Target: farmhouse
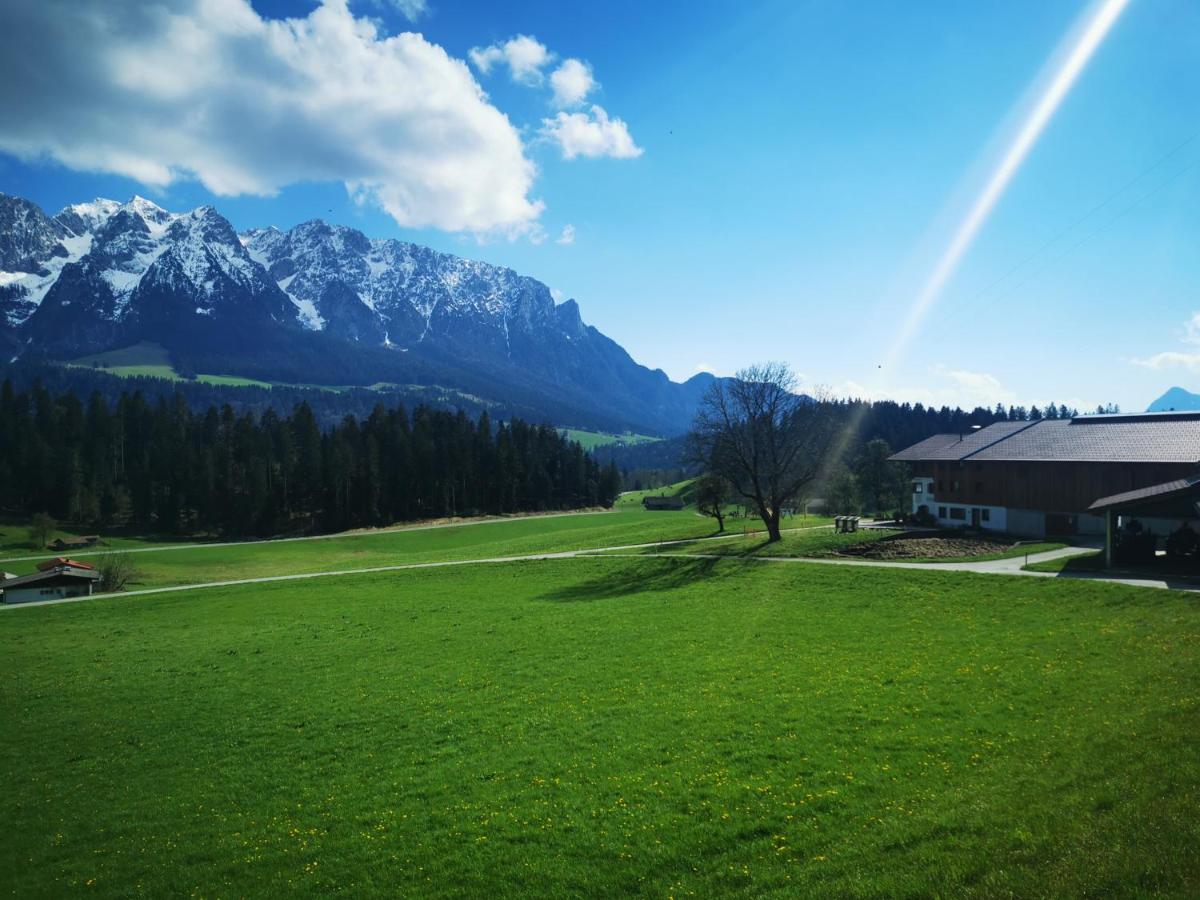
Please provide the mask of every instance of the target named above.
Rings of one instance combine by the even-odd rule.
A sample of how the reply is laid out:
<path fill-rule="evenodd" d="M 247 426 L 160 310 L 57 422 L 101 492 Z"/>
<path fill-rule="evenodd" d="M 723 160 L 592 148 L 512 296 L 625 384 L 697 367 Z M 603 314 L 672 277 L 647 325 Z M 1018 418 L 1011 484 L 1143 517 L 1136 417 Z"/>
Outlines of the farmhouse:
<path fill-rule="evenodd" d="M 1200 474 L 1200 412 L 1169 412 L 1159 413 L 1082 416 L 1069 419 L 998 423 L 967 434 L 938 434 L 890 457 L 912 465 L 912 513 L 925 510 L 944 527 L 966 526 L 1030 536 L 1104 535 L 1110 523 L 1109 510 L 1128 513 L 1148 489 L 1167 490 Z M 1200 517 L 1194 506 L 1183 507 L 1177 502 L 1171 507 L 1172 517 L 1142 523 L 1162 536 L 1177 528 L 1182 519 Z"/>
<path fill-rule="evenodd" d="M 59 557 L 38 565 L 39 572 L 19 577 L 7 578 L 0 582 L 0 594 L 4 603 L 17 603 L 91 595 L 101 576 L 91 565 Z"/>
<path fill-rule="evenodd" d="M 643 505 L 646 510 L 682 510 L 685 506 L 682 498 L 678 496 L 648 496 L 643 498 Z"/>

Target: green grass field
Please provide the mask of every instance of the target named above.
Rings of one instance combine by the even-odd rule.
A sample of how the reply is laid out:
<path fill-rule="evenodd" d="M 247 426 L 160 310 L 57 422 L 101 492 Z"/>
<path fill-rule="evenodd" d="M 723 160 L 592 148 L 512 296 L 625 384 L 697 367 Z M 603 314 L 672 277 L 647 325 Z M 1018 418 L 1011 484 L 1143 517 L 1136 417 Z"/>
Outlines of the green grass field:
<path fill-rule="evenodd" d="M 686 505 L 694 507 L 693 488 L 694 479 L 688 479 L 670 485 L 635 491 L 626 491 L 621 494 L 614 505 L 618 509 L 636 508 L 641 510 L 644 497 L 652 496 L 682 497 Z"/>
<path fill-rule="evenodd" d="M 783 557 L 794 558 L 822 558 L 836 556 L 846 548 L 888 539 L 900 532 L 887 530 L 866 529 L 851 533 L 838 533 L 830 529 L 815 527 L 830 520 L 811 516 L 794 518 L 784 521 L 784 527 L 792 529 L 784 532 L 781 541 L 771 544 L 767 540 L 759 527 L 743 538 L 726 542 L 701 541 L 684 545 L 673 545 L 661 548 L 668 552 L 710 555 Z M 1041 542 L 1016 546 L 1000 552 L 960 557 L 913 557 L 895 561 L 923 563 L 982 562 L 1016 558 L 1059 549 L 1067 545 L 1050 542 Z M 643 551 L 647 554 L 659 552 L 658 548 L 650 547 Z"/>
<path fill-rule="evenodd" d="M 143 341 L 125 348 L 80 357 L 69 363 L 75 366 L 100 369 L 108 374 L 124 377 L 149 377 L 175 381 L 185 380 L 175 370 L 168 351 L 159 344 Z M 195 380 L 214 385 L 272 387 L 268 382 L 237 376 L 198 374 Z"/>
<path fill-rule="evenodd" d="M 55 551 L 35 547 L 30 535 L 28 522 L 0 521 L 0 568 L 4 568 L 4 560 L 13 557 L 22 558 L 32 556 L 52 557 L 59 554 Z M 149 539 L 102 536 L 103 544 L 96 550 L 120 550 L 154 546 L 156 542 Z M 70 539 L 78 536 L 77 531 L 57 529 L 50 536 L 49 541 L 59 538 Z M 15 563 L 9 566 L 7 570 L 33 571 L 33 564 Z M 72 551 L 71 556 L 78 556 L 78 552 Z"/>
<path fill-rule="evenodd" d="M 1195 732 L 1200 694 L 1200 608 L 1186 595 L 1079 582 L 708 560 L 591 558 L 418 571 L 9 610 L 0 613 L 7 672 L 1 698 L 0 889 L 20 897 L 327 894 L 408 896 L 741 895 L 869 897 L 1195 895 L 1200 888 L 1200 747 Z"/>
<path fill-rule="evenodd" d="M 502 557 L 699 537 L 716 533 L 713 521 L 687 512 L 646 512 L 638 509 L 607 513 L 520 517 L 451 527 L 353 533 L 309 540 L 215 546 L 167 544 L 167 549 L 132 554 L 138 573 L 130 588 L 200 583 L 306 572 L 322 572 L 459 559 Z M 18 539 L 8 557 L 33 555 L 21 539 L 25 535 L 16 528 L 2 530 Z M 6 563 L 6 569 L 20 575 L 36 570 L 35 561 Z M 155 546 L 149 542 L 114 542 L 114 549 Z M 70 556 L 85 561 L 96 559 L 96 552 L 73 551 Z"/>
<path fill-rule="evenodd" d="M 633 445 L 656 442 L 662 440 L 661 438 L 631 433 L 618 434 L 599 432 L 569 428 L 561 428 L 561 433 L 569 439 L 580 443 L 584 449 L 589 451 L 601 446 L 618 445 Z"/>

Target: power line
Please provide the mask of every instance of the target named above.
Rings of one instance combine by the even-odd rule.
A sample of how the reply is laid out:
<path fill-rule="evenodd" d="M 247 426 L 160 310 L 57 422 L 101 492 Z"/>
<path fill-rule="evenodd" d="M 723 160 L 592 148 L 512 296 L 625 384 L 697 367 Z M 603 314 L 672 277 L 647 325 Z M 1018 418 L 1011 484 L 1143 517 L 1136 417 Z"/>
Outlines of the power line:
<path fill-rule="evenodd" d="M 1150 175 L 1200 137 L 1200 129 L 1172 148 L 1065 227 L 1040 245 L 986 286 L 971 296 L 969 300 L 956 305 L 956 312 L 964 311 L 966 307 L 974 307 L 975 302 L 990 294 L 1013 275 L 1028 265 L 1131 188 Z M 1088 233 L 1084 239 L 1071 246 L 1067 251 L 1051 259 L 1048 265 L 1058 261 L 1142 202 L 1158 193 L 1185 171 L 1196 164 L 1195 159 L 1157 187 L 1125 208 L 1098 228 Z M 1025 285 L 1035 276 L 1048 267 L 1043 265 L 1031 276 L 1010 289 L 1001 291 L 989 304 L 1009 295 L 1011 291 Z"/>
<path fill-rule="evenodd" d="M 1002 291 L 991 300 L 989 304 L 994 304 L 1024 286 L 1055 263 L 1069 255 L 1081 246 L 1138 206 L 1161 192 L 1173 183 L 1183 174 L 1196 166 L 1200 158 L 1187 163 L 1149 192 L 1136 199 L 1067 248 L 1063 252 L 1052 258 L 1044 265 L 1037 269 L 1026 278 L 1010 288 Z"/>

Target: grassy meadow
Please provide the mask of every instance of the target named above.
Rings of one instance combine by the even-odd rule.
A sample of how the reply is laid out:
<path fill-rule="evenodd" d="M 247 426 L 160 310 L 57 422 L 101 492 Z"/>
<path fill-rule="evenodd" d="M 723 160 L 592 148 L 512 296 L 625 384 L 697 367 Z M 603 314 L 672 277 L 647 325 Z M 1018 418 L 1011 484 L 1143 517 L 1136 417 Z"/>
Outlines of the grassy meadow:
<path fill-rule="evenodd" d="M 563 428 L 559 430 L 570 440 L 580 443 L 584 449 L 590 451 L 598 447 L 614 445 L 629 446 L 660 441 L 661 438 L 633 433 L 618 434 L 569 428 Z"/>
<path fill-rule="evenodd" d="M 971 896 L 1194 895 L 1200 890 L 1200 747 L 1195 732 L 1200 694 L 1200 610 L 1189 595 L 1072 581 L 718 560 L 585 558 L 355 576 L 2 611 L 0 618 L 7 670 L 0 702 L 2 762 L 0 880 L 4 893 L 20 897 L 331 894 L 552 896 L 577 895 Z"/>
<path fill-rule="evenodd" d="M 355 532 L 313 539 L 229 544 L 158 545 L 134 540 L 111 541 L 112 546 L 100 550 L 157 547 L 153 551 L 131 554 L 138 573 L 130 588 L 188 584 L 310 572 L 325 572 L 413 563 L 523 555 L 700 537 L 715 534 L 715 522 L 688 512 L 650 512 L 631 508 L 616 512 L 520 517 L 441 527 Z M 13 537 L 9 558 L 35 555 L 22 538 L 25 533 L 16 525 L 2 529 Z M 8 562 L 0 555 L 0 564 L 17 575 L 35 571 L 36 561 Z M 87 551 L 71 551 L 72 558 L 93 562 L 100 554 Z M 40 551 L 40 556 L 54 556 L 51 551 Z"/>

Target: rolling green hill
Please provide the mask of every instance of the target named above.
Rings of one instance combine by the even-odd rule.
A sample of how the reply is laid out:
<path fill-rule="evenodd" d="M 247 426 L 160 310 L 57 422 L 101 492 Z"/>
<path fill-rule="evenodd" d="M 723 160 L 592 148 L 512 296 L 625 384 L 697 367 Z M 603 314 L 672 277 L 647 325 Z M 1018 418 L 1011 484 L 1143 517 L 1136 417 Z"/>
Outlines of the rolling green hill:
<path fill-rule="evenodd" d="M 255 585 L 0 611 L 6 666 L 0 729 L 0 887 L 13 896 L 328 895 L 489 896 L 1189 896 L 1200 882 L 1199 747 L 1194 732 L 1200 665 L 1200 609 L 1184 595 L 1078 582 L 723 560 L 590 558 L 484 565 Z M 303 544 L 319 567 L 332 543 Z M 595 517 L 642 527 L 634 513 Z"/>

